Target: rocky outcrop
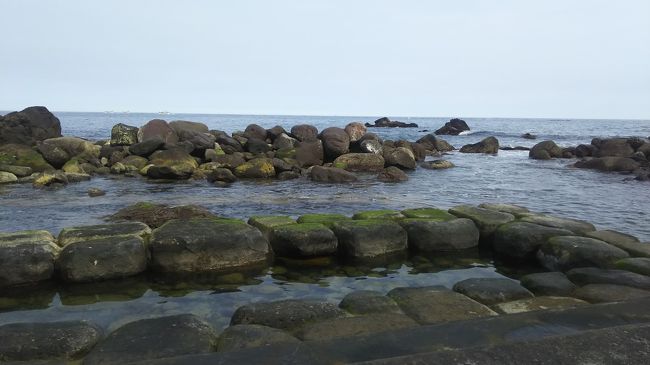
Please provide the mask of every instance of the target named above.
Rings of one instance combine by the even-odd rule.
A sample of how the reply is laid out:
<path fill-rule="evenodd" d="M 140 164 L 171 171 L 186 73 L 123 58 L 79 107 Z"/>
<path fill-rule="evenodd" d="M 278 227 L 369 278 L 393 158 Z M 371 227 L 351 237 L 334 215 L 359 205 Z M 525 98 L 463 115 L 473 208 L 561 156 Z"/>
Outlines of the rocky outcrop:
<path fill-rule="evenodd" d="M 464 131 L 469 131 L 470 129 L 466 122 L 463 119 L 453 118 L 442 127 L 435 131 L 435 135 L 458 135 Z"/>
<path fill-rule="evenodd" d="M 474 144 L 470 144 L 463 146 L 460 150 L 461 153 L 475 153 L 494 154 L 498 153 L 499 149 L 499 144 L 498 140 L 494 137 L 488 137 Z"/>
<path fill-rule="evenodd" d="M 562 158 L 563 150 L 553 141 L 547 140 L 537 144 L 531 149 L 529 153 L 529 157 L 533 159 L 543 160 L 547 160 L 553 158 Z"/>
<path fill-rule="evenodd" d="M 520 280 L 522 286 L 539 296 L 567 296 L 572 294 L 577 287 L 577 286 L 568 279 L 565 274 L 558 272 L 543 272 L 541 273 L 536 273 L 523 276 Z"/>
<path fill-rule="evenodd" d="M 313 181 L 321 182 L 334 183 L 340 183 L 353 182 L 357 181 L 357 177 L 352 173 L 340 168 L 332 167 L 313 166 L 311 169 L 310 176 Z"/>
<path fill-rule="evenodd" d="M 195 169 L 198 168 L 198 163 L 189 153 L 182 149 L 178 148 L 173 148 L 175 149 L 157 151 L 150 156 L 150 163 L 154 165 L 147 170 L 147 176 L 154 179 L 187 179 L 191 177 Z"/>
<path fill-rule="evenodd" d="M 268 346 L 277 344 L 298 343 L 301 341 L 284 330 L 266 326 L 253 324 L 240 324 L 226 328 L 219 337 L 216 348 L 218 352 L 239 350 L 243 349 Z"/>
<path fill-rule="evenodd" d="M 571 235 L 573 233 L 567 229 L 559 228 L 549 227 L 531 223 L 515 221 L 499 226 L 496 230 L 494 236 L 493 248 L 496 253 L 509 258 L 522 259 L 534 259 L 538 249 L 542 245 L 551 237 Z"/>
<path fill-rule="evenodd" d="M 161 140 L 165 143 L 172 145 L 177 143 L 179 141 L 178 136 L 176 133 L 169 125 L 166 121 L 158 119 L 154 119 L 139 128 L 138 135 L 138 142 L 142 142 L 153 139 Z"/>
<path fill-rule="evenodd" d="M 479 228 L 481 239 L 491 239 L 494 233 L 498 227 L 515 219 L 515 217 L 508 213 L 500 212 L 482 208 L 475 207 L 467 205 L 461 205 L 449 209 L 449 213 L 450 213 L 460 218 L 467 218 L 472 220 L 476 225 Z"/>
<path fill-rule="evenodd" d="M 336 159 L 336 158 L 349 152 L 350 138 L 346 131 L 340 128 L 334 127 L 330 127 L 325 129 L 321 132 L 319 136 L 322 141 L 326 157 L 332 160 Z"/>
<path fill-rule="evenodd" d="M 564 271 L 579 267 L 588 267 L 592 266 L 604 268 L 611 266 L 616 261 L 625 258 L 629 256 L 626 252 L 602 241 L 590 238 L 574 236 L 560 236 L 551 238 L 544 244 L 540 248 L 537 254 L 538 261 L 545 268 L 552 271 Z"/>
<path fill-rule="evenodd" d="M 444 152 L 453 151 L 455 148 L 450 144 L 446 141 L 438 137 L 434 134 L 428 134 L 423 137 L 417 140 L 417 144 L 418 143 L 424 146 L 427 150 L 431 151 Z"/>
<path fill-rule="evenodd" d="M 61 136 L 61 127 L 59 119 L 55 116 L 46 108 L 42 106 L 33 106 L 25 109 L 19 112 L 10 113 L 0 118 L 0 145 L 9 143 L 33 145 L 40 141 Z"/>
<path fill-rule="evenodd" d="M 330 229 L 321 223 L 298 223 L 278 226 L 272 229 L 270 236 L 270 240 L 273 251 L 277 256 L 292 257 L 305 257 L 331 255 L 337 253 L 338 239 Z"/>
<path fill-rule="evenodd" d="M 403 169 L 411 170 L 415 169 L 417 165 L 413 151 L 405 147 L 398 147 L 396 148 L 384 148 L 383 157 L 387 166 L 394 166 Z"/>
<path fill-rule="evenodd" d="M 388 117 L 383 117 L 375 120 L 373 124 L 365 123 L 365 127 L 386 128 L 418 128 L 418 125 L 415 123 L 407 123 L 396 121 L 391 121 Z"/>
<path fill-rule="evenodd" d="M 334 167 L 342 168 L 348 171 L 359 172 L 378 172 L 383 170 L 385 161 L 383 157 L 379 155 L 371 153 L 349 153 L 340 156 L 335 159 L 333 163 Z"/>
<path fill-rule="evenodd" d="M 636 170 L 641 166 L 640 163 L 630 158 L 624 157 L 600 157 L 598 158 L 592 158 L 576 162 L 574 166 L 580 168 L 594 169 L 606 172 L 632 172 Z"/>

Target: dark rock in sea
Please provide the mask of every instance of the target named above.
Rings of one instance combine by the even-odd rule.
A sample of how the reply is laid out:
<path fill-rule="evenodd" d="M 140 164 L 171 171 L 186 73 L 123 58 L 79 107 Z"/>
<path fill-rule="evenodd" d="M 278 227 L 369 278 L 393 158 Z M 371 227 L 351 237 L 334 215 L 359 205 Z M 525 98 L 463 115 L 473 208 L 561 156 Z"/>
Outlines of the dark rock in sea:
<path fill-rule="evenodd" d="M 243 349 L 268 346 L 283 343 L 298 343 L 301 341 L 289 333 L 283 330 L 266 326 L 254 324 L 241 324 L 227 327 L 219 337 L 216 348 L 217 352 L 239 350 Z"/>
<path fill-rule="evenodd" d="M 572 235 L 572 232 L 566 229 L 550 227 L 540 225 L 526 222 L 515 221 L 501 225 L 496 230 L 494 236 L 493 248 L 496 253 L 510 258 L 523 259 L 534 259 L 538 249 L 543 244 L 551 237 Z"/>
<path fill-rule="evenodd" d="M 194 315 L 183 314 L 171 316 L 140 320 L 128 323 L 118 328 L 96 346 L 92 350 L 84 360 L 84 365 L 114 364 L 159 359 L 189 354 L 196 354 L 212 352 L 217 341 L 217 337 L 212 327 Z"/>
<path fill-rule="evenodd" d="M 495 316 L 496 313 L 484 305 L 464 295 L 455 292 L 440 286 L 429 286 L 427 287 L 412 287 L 396 288 L 388 292 L 387 296 L 395 300 L 403 312 L 421 324 L 426 325 L 444 323 L 442 322 L 465 320 L 484 317 Z"/>
<path fill-rule="evenodd" d="M 577 268 L 570 270 L 566 273 L 567 277 L 574 283 L 581 286 L 589 284 L 608 284 L 628 286 L 650 291 L 650 277 L 644 275 L 623 270 L 602 269 L 593 267 L 585 267 L 583 268 Z"/>
<path fill-rule="evenodd" d="M 389 148 L 391 147 L 384 147 L 383 155 L 385 162 L 386 166 L 395 166 L 399 168 L 404 169 L 412 170 L 416 168 L 417 165 L 413 151 L 405 147 Z"/>
<path fill-rule="evenodd" d="M 131 154 L 144 157 L 147 157 L 160 148 L 164 145 L 164 141 L 159 138 L 152 138 L 145 141 L 133 144 L 129 146 L 128 150 Z"/>
<path fill-rule="evenodd" d="M 435 131 L 435 135 L 458 135 L 464 131 L 469 131 L 470 129 L 466 122 L 463 119 L 453 118 L 442 127 Z"/>
<path fill-rule="evenodd" d="M 278 226 L 272 229 L 270 236 L 271 245 L 275 254 L 284 257 L 303 257 L 331 255 L 337 253 L 338 240 L 332 231 L 324 225 L 319 223 L 300 223 Z"/>
<path fill-rule="evenodd" d="M 32 145 L 49 138 L 61 137 L 61 127 L 59 119 L 52 114 L 48 109 L 42 106 L 31 106 L 19 112 L 12 112 L 0 118 L 0 145 L 10 143 Z"/>
<path fill-rule="evenodd" d="M 563 150 L 553 141 L 548 140 L 539 143 L 532 147 L 529 153 L 529 157 L 533 159 L 543 160 L 547 160 L 553 158 L 561 158 Z"/>
<path fill-rule="evenodd" d="M 620 260 L 615 263 L 615 267 L 619 269 L 628 271 L 643 275 L 650 277 L 650 258 L 644 257 L 633 257 Z"/>
<path fill-rule="evenodd" d="M 454 285 L 453 290 L 486 305 L 492 305 L 498 303 L 533 297 L 532 293 L 513 280 L 504 278 L 471 278 L 458 282 Z"/>
<path fill-rule="evenodd" d="M 406 230 L 408 237 L 408 243 L 410 248 L 420 251 L 452 251 L 466 249 L 476 247 L 479 241 L 479 231 L 471 220 L 463 218 L 448 220 L 439 220 L 415 218 L 401 220 L 399 223 Z"/>
<path fill-rule="evenodd" d="M 380 155 L 372 153 L 347 153 L 336 158 L 333 163 L 333 166 L 344 169 L 348 171 L 359 172 L 378 172 L 384 170 L 384 158 Z"/>
<path fill-rule="evenodd" d="M 158 119 L 154 119 L 139 128 L 138 135 L 138 142 L 142 142 L 153 139 L 157 139 L 161 140 L 165 143 L 170 144 L 174 144 L 179 141 L 178 136 L 176 133 L 169 125 L 166 121 Z"/>
<path fill-rule="evenodd" d="M 533 140 L 537 138 L 537 136 L 530 133 L 524 133 L 521 137 L 525 139 L 528 139 Z"/>
<path fill-rule="evenodd" d="M 299 142 L 295 151 L 295 158 L 298 162 L 301 167 L 319 166 L 323 164 L 324 159 L 324 155 L 323 142 L 317 139 L 312 140 Z"/>
<path fill-rule="evenodd" d="M 392 183 L 397 182 L 401 182 L 408 181 L 408 176 L 405 172 L 398 168 L 394 166 L 389 166 L 382 170 L 377 177 L 379 181 Z"/>
<path fill-rule="evenodd" d="M 330 127 L 325 129 L 321 132 L 319 137 L 322 141 L 326 157 L 332 160 L 336 159 L 339 156 L 345 154 L 349 152 L 350 143 L 350 139 L 348 134 L 343 129 L 335 127 Z"/>
<path fill-rule="evenodd" d="M 418 143 L 424 146 L 427 150 L 443 152 L 452 151 L 455 149 L 453 146 L 446 141 L 438 137 L 434 134 L 428 134 L 423 137 L 417 140 L 417 144 Z"/>
<path fill-rule="evenodd" d="M 211 131 L 212 134 L 215 135 L 215 140 L 222 148 L 226 153 L 230 154 L 236 152 L 243 152 L 244 149 L 241 143 L 235 139 L 220 131 Z"/>
<path fill-rule="evenodd" d="M 500 303 L 493 305 L 492 308 L 500 314 L 511 314 L 543 310 L 559 310 L 573 308 L 590 304 L 588 302 L 579 299 L 568 297 L 546 296 L 542 296 L 540 297 L 529 298 Z"/>
<path fill-rule="evenodd" d="M 257 324 L 279 329 L 289 330 L 296 329 L 310 323 L 321 321 L 332 318 L 345 317 L 345 313 L 334 304 L 323 302 L 290 299 L 272 302 L 255 303 L 244 305 L 236 310 L 231 319 L 231 325 L 246 324 Z"/>
<path fill-rule="evenodd" d="M 598 158 L 592 158 L 576 162 L 574 166 L 578 168 L 583 168 L 594 169 L 602 171 L 629 172 L 634 171 L 640 167 L 640 163 L 630 158 L 622 157 L 600 157 Z"/>
<path fill-rule="evenodd" d="M 597 150 L 598 149 L 594 146 L 590 144 L 589 145 L 585 144 L 579 144 L 575 149 L 575 156 L 579 158 L 590 157 L 595 155 Z"/>
<path fill-rule="evenodd" d="M 299 125 L 291 127 L 291 135 L 301 142 L 308 142 L 317 140 L 318 136 L 318 130 L 315 126 L 304 124 Z"/>
<path fill-rule="evenodd" d="M 275 141 L 279 136 L 283 134 L 287 135 L 291 132 L 287 132 L 282 126 L 278 125 L 277 125 L 270 129 L 267 129 L 267 136 L 273 141 Z"/>
<path fill-rule="evenodd" d="M 472 220 L 479 229 L 482 240 L 492 238 L 492 236 L 498 227 L 515 219 L 515 217 L 511 214 L 477 207 L 466 205 L 460 205 L 449 209 L 449 213 L 450 213 L 460 218 L 467 218 Z"/>
<path fill-rule="evenodd" d="M 295 179 L 300 178 L 300 174 L 298 172 L 290 171 L 284 171 L 282 172 L 281 172 L 277 175 L 277 179 L 282 181 L 291 180 Z"/>
<path fill-rule="evenodd" d="M 333 183 L 339 183 L 352 182 L 357 181 L 357 177 L 352 173 L 340 168 L 332 167 L 313 166 L 311 169 L 310 176 L 313 181 Z"/>
<path fill-rule="evenodd" d="M 518 217 L 518 216 L 523 215 L 530 213 L 529 209 L 518 205 L 501 203 L 482 203 L 477 206 L 481 208 L 497 211 L 511 214 Z"/>
<path fill-rule="evenodd" d="M 388 128 L 418 128 L 419 126 L 415 123 L 407 123 L 396 121 L 391 121 L 388 117 L 383 117 L 376 120 L 374 123 L 375 124 L 365 123 L 365 127 Z"/>
<path fill-rule="evenodd" d="M 462 153 L 477 153 L 494 154 L 498 153 L 499 147 L 499 141 L 494 137 L 488 137 L 477 143 L 465 145 L 459 150 Z"/>
<path fill-rule="evenodd" d="M 499 147 L 500 150 L 509 151 L 530 151 L 530 148 L 521 146 L 513 146 L 515 147 L 509 146 Z"/>
<path fill-rule="evenodd" d="M 16 323 L 0 326 L 0 361 L 16 361 L 33 363 L 39 360 L 55 360 L 66 361 L 77 360 L 85 354 L 100 340 L 102 333 L 98 327 L 85 321 L 60 321 L 48 323 Z"/>
<path fill-rule="evenodd" d="M 383 147 L 380 141 L 379 140 L 371 139 L 367 139 L 359 142 L 359 148 L 362 153 L 371 153 L 381 155 L 383 154 Z"/>
<path fill-rule="evenodd" d="M 344 129 L 348 135 L 350 139 L 350 142 L 356 142 L 360 140 L 365 134 L 367 130 L 366 126 L 364 124 L 357 122 L 352 122 L 348 124 L 347 124 Z"/>
<path fill-rule="evenodd" d="M 121 123 L 112 126 L 111 133 L 110 146 L 129 146 L 138 142 L 137 137 L 138 132 L 139 128 Z"/>
<path fill-rule="evenodd" d="M 52 277 L 54 270 L 54 262 L 59 250 L 54 241 L 54 239 L 50 233 L 46 231 L 20 231 L 11 233 L 0 233 L 0 263 L 2 263 L 2 270 L 0 270 L 0 288 L 10 286 L 35 283 L 39 281 L 47 280 Z"/>
<path fill-rule="evenodd" d="M 106 224 L 87 226 L 69 227 L 62 229 L 58 236 L 57 240 L 59 247 L 64 247 L 72 243 L 101 239 L 128 236 L 136 236 L 145 239 L 151 233 L 151 229 L 146 225 L 140 222 L 122 222 L 118 223 Z"/>
<path fill-rule="evenodd" d="M 297 332 L 297 337 L 305 341 L 323 341 L 341 338 L 360 336 L 403 328 L 416 327 L 419 325 L 413 319 L 401 313 L 375 313 L 362 316 L 335 318 L 322 321 L 306 325 Z"/>
<path fill-rule="evenodd" d="M 548 270 L 555 271 L 566 271 L 573 268 L 594 266 L 604 268 L 612 266 L 615 261 L 625 258 L 629 256 L 626 252 L 616 247 L 595 239 L 575 236 L 559 236 L 551 238 L 544 244 L 540 248 L 537 254 L 538 262 Z"/>
<path fill-rule="evenodd" d="M 106 195 L 106 193 L 104 190 L 97 188 L 91 188 L 89 189 L 88 189 L 87 193 L 89 197 L 98 197 Z"/>
<path fill-rule="evenodd" d="M 523 276 L 520 280 L 522 286 L 523 286 L 538 296 L 569 296 L 578 287 L 568 279 L 565 274 L 558 272 L 544 272 L 542 273 L 536 273 Z"/>
<path fill-rule="evenodd" d="M 359 315 L 364 315 L 378 313 L 400 313 L 400 309 L 396 302 L 391 298 L 384 295 L 380 292 L 368 290 L 357 290 L 346 295 L 339 304 L 339 307 L 352 314 Z"/>
<path fill-rule="evenodd" d="M 259 230 L 240 221 L 223 219 L 205 218 L 194 218 L 185 220 L 173 220 L 166 223 L 154 230 L 150 241 L 151 259 L 151 268 L 158 271 L 177 274 L 187 274 L 205 272 L 231 271 L 251 267 L 266 265 L 271 254 L 268 242 Z"/>
<path fill-rule="evenodd" d="M 267 130 L 260 126 L 256 124 L 251 124 L 246 127 L 246 128 L 244 132 L 244 137 L 245 137 L 249 139 L 256 139 L 264 141 L 268 137 L 268 133 Z"/>
<path fill-rule="evenodd" d="M 597 149 L 594 155 L 596 157 L 631 157 L 635 152 L 634 148 L 630 145 L 630 141 L 626 138 L 613 138 L 609 139 L 596 139 L 592 140 L 592 145 L 596 147 Z"/>
<path fill-rule="evenodd" d="M 245 146 L 246 151 L 250 152 L 254 154 L 264 154 L 269 151 L 271 150 L 271 146 L 268 144 L 263 140 L 255 138 L 249 138 L 246 143 Z"/>
<path fill-rule="evenodd" d="M 573 292 L 573 296 L 591 303 L 600 303 L 617 302 L 649 297 L 650 297 L 650 291 L 640 289 L 627 286 L 608 284 L 588 284 L 577 289 Z"/>
<path fill-rule="evenodd" d="M 36 147 L 45 160 L 55 168 L 61 168 L 71 157 L 66 151 L 59 147 L 54 145 L 41 143 Z"/>
<path fill-rule="evenodd" d="M 227 168 L 218 168 L 206 174 L 207 181 L 212 183 L 217 182 L 233 183 L 237 181 L 237 177 Z"/>
<path fill-rule="evenodd" d="M 188 153 L 185 150 L 178 148 L 156 151 L 150 157 L 150 163 L 154 165 L 147 170 L 147 176 L 156 179 L 188 179 L 198 166 L 197 161 Z"/>
<path fill-rule="evenodd" d="M 126 277 L 136 275 L 146 270 L 147 266 L 147 252 L 143 240 L 136 236 L 119 236 L 115 237 L 71 243 L 64 247 L 56 261 L 55 268 L 60 278 L 66 282 L 89 282 Z"/>
<path fill-rule="evenodd" d="M 340 251 L 348 257 L 357 258 L 366 258 L 382 256 L 404 251 L 407 247 L 407 233 L 397 222 L 378 220 L 355 220 L 335 222 L 332 226 L 332 229 L 338 238 L 339 242 Z"/>
<path fill-rule="evenodd" d="M 234 172 L 237 177 L 244 178 L 270 178 L 275 176 L 276 172 L 273 164 L 273 160 L 268 158 L 255 158 L 237 167 Z"/>
<path fill-rule="evenodd" d="M 423 168 L 431 170 L 435 170 L 446 169 L 451 168 L 456 166 L 452 162 L 445 160 L 434 160 L 432 161 L 426 161 L 421 163 L 420 166 Z"/>

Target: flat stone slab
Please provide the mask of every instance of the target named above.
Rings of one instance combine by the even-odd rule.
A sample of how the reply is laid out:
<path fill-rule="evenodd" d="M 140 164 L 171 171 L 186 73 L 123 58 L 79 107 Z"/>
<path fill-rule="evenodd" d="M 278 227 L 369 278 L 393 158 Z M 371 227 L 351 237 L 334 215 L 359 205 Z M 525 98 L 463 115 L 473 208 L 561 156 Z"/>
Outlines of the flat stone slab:
<path fill-rule="evenodd" d="M 450 208 L 448 212 L 460 218 L 467 218 L 472 220 L 479 229 L 481 238 L 490 238 L 500 225 L 513 221 L 515 218 L 512 214 L 466 205 L 462 205 Z"/>
<path fill-rule="evenodd" d="M 582 300 L 570 297 L 539 296 L 534 298 L 522 299 L 514 301 L 495 304 L 491 308 L 501 314 L 511 314 L 540 310 L 551 309 L 561 309 L 575 307 L 590 304 Z"/>
<path fill-rule="evenodd" d="M 523 276 L 520 280 L 521 285 L 528 289 L 536 295 L 561 296 L 566 296 L 571 294 L 578 287 L 568 279 L 566 275 L 560 272 L 544 272 L 542 273 L 536 273 Z"/>
<path fill-rule="evenodd" d="M 596 239 L 602 240 L 627 252 L 632 256 L 650 258 L 650 243 L 641 243 L 636 237 L 623 233 L 611 230 L 602 230 L 600 231 L 587 232 L 584 236 Z"/>
<path fill-rule="evenodd" d="M 415 218 L 428 219 L 442 221 L 446 221 L 458 218 L 444 210 L 433 208 L 416 208 L 414 209 L 408 209 L 401 211 L 402 215 L 407 218 Z"/>
<path fill-rule="evenodd" d="M 68 282 L 87 282 L 126 277 L 138 274 L 146 270 L 147 266 L 147 252 L 143 240 L 137 236 L 120 236 L 116 237 L 85 241 L 75 242 L 67 244 L 61 251 L 55 265 L 58 274 L 61 279 Z"/>
<path fill-rule="evenodd" d="M 623 270 L 614 270 L 594 268 L 578 268 L 567 271 L 567 276 L 571 281 L 581 286 L 589 284 L 610 284 L 628 286 L 646 290 L 650 290 L 650 277 L 643 275 Z"/>
<path fill-rule="evenodd" d="M 194 315 L 185 314 L 179 315 L 140 320 L 128 323 L 115 330 L 96 346 L 92 350 L 84 360 L 83 365 L 95 365 L 127 363 L 190 354 L 213 352 L 217 337 L 212 327 Z"/>
<path fill-rule="evenodd" d="M 379 219 L 399 219 L 404 218 L 401 212 L 393 210 L 373 210 L 369 211 L 358 212 L 353 215 L 352 219 L 358 220 Z"/>
<path fill-rule="evenodd" d="M 290 217 L 286 216 L 254 216 L 249 218 L 248 223 L 250 225 L 257 228 L 269 239 L 273 228 L 285 225 L 292 224 L 296 224 L 296 221 Z"/>
<path fill-rule="evenodd" d="M 416 218 L 414 219 L 405 219 L 400 221 L 400 225 L 406 230 L 408 237 L 408 243 L 411 248 L 422 251 L 451 251 L 472 248 L 478 246 L 479 240 L 479 231 L 472 220 L 463 218 L 443 221 Z"/>
<path fill-rule="evenodd" d="M 272 302 L 264 302 L 248 304 L 240 307 L 236 310 L 231 319 L 231 325 L 244 324 L 257 324 L 280 329 L 291 330 L 302 326 L 306 324 L 325 320 L 345 316 L 345 312 L 332 303 L 303 300 L 295 300 L 291 299 Z"/>
<path fill-rule="evenodd" d="M 486 305 L 492 305 L 498 303 L 534 297 L 532 293 L 515 281 L 503 278 L 471 278 L 455 283 L 453 290 Z"/>
<path fill-rule="evenodd" d="M 8 286 L 28 284 L 49 279 L 53 276 L 55 259 L 60 248 L 54 243 L 52 235 L 46 231 L 20 231 L 11 233 L 0 233 L 0 288 Z"/>
<path fill-rule="evenodd" d="M 345 296 L 339 304 L 340 308 L 345 310 L 350 313 L 358 315 L 378 313 L 401 313 L 400 309 L 396 302 L 391 298 L 379 292 L 367 290 L 361 290 L 352 292 Z"/>
<path fill-rule="evenodd" d="M 596 303 L 619 302 L 642 298 L 650 297 L 650 291 L 640 289 L 627 286 L 608 284 L 589 284 L 578 288 L 574 291 L 573 296 L 591 303 Z"/>
<path fill-rule="evenodd" d="M 304 341 L 319 341 L 340 338 L 351 337 L 403 328 L 418 326 L 418 323 L 411 318 L 403 314 L 389 313 L 377 313 L 361 316 L 336 318 L 306 325 L 296 335 Z"/>
<path fill-rule="evenodd" d="M 73 227 L 64 228 L 59 234 L 58 239 L 58 246 L 63 247 L 74 242 L 79 242 L 119 236 L 138 236 L 144 238 L 151 234 L 151 229 L 143 223 L 137 222 L 126 222 L 122 223 L 118 223 L 98 225 Z"/>
<path fill-rule="evenodd" d="M 298 343 L 301 341 L 287 332 L 282 330 L 266 326 L 251 324 L 242 324 L 228 327 L 222 333 L 219 337 L 216 349 L 219 351 L 231 351 L 283 343 Z"/>
<path fill-rule="evenodd" d="M 64 322 L 36 323 L 17 323 L 0 326 L 0 362 L 7 361 L 27 361 L 31 362 L 37 360 L 72 360 L 80 358 L 92 348 L 99 340 L 102 334 L 99 328 L 85 321 L 68 321 Z"/>
<path fill-rule="evenodd" d="M 317 223 L 300 223 L 296 224 L 288 224 L 272 228 L 270 236 L 271 245 L 275 254 L 279 256 L 290 257 L 303 257 L 331 255 L 337 253 L 338 244 L 338 240 L 333 231 L 323 224 Z"/>
<path fill-rule="evenodd" d="M 467 297 L 440 286 L 433 286 L 431 287 L 409 288 L 397 288 L 390 291 L 387 295 L 397 303 L 404 313 L 412 318 L 420 324 L 433 324 L 450 321 L 455 321 L 496 315 L 496 313 L 487 307 Z"/>
<path fill-rule="evenodd" d="M 581 235 L 596 229 L 591 223 L 585 221 L 567 218 L 554 217 L 552 216 L 537 214 L 530 214 L 520 217 L 521 221 L 532 223 L 545 226 L 570 230 L 575 233 Z"/>
<path fill-rule="evenodd" d="M 482 208 L 501 212 L 511 214 L 515 216 L 526 213 L 531 212 L 527 208 L 520 206 L 512 204 L 494 203 L 483 203 L 478 205 L 479 208 Z"/>
<path fill-rule="evenodd" d="M 150 244 L 151 258 L 151 269 L 172 274 L 190 274 L 195 273 L 229 271 L 267 265 L 271 252 L 269 243 L 259 230 L 240 221 L 214 219 L 208 218 L 195 218 L 187 220 L 172 220 L 153 231 Z"/>
<path fill-rule="evenodd" d="M 506 257 L 518 259 L 534 259 L 538 249 L 551 237 L 572 235 L 571 231 L 564 229 L 544 226 L 526 222 L 515 221 L 499 226 L 496 230 L 494 236 L 493 248 L 496 253 Z"/>
<path fill-rule="evenodd" d="M 579 267 L 607 267 L 612 265 L 616 261 L 625 258 L 629 256 L 626 252 L 616 247 L 599 240 L 585 237 L 571 236 L 557 236 L 549 239 L 545 244 L 541 246 L 537 254 L 538 261 L 545 268 L 552 271 L 564 271 Z"/>
<path fill-rule="evenodd" d="M 407 246 L 407 233 L 398 223 L 388 220 L 370 219 L 368 220 L 354 220 L 337 222 L 332 225 L 332 229 L 338 238 L 340 251 L 353 258 L 369 258 L 392 254 L 406 250 Z"/>
<path fill-rule="evenodd" d="M 643 275 L 650 276 L 650 258 L 642 257 L 634 257 L 620 260 L 615 263 L 615 267 L 619 269 L 628 271 L 636 273 Z"/>
<path fill-rule="evenodd" d="M 341 214 L 327 213 L 322 213 L 320 214 L 307 214 L 300 216 L 297 220 L 298 223 L 320 223 L 330 227 L 332 223 L 346 220 L 350 220 L 351 218 Z"/>

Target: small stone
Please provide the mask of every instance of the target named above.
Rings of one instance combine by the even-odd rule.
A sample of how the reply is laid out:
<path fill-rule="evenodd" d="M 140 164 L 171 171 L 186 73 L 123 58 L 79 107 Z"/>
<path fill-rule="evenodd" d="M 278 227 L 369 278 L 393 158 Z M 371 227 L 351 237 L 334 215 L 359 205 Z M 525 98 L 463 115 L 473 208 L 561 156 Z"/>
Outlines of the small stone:
<path fill-rule="evenodd" d="M 454 285 L 453 290 L 457 292 L 465 295 L 481 303 L 488 305 L 492 305 L 498 303 L 533 297 L 533 294 L 515 281 L 503 278 L 471 278 L 459 282 Z"/>
<path fill-rule="evenodd" d="M 87 192 L 88 196 L 91 197 L 97 197 L 106 195 L 106 192 L 98 188 L 90 188 Z"/>

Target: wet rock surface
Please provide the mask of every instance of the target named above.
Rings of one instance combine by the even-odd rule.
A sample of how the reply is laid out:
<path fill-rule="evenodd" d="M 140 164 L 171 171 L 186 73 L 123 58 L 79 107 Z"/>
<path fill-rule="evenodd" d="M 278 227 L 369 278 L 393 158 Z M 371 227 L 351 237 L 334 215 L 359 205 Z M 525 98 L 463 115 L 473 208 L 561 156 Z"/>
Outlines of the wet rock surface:
<path fill-rule="evenodd" d="M 238 350 L 249 348 L 260 347 L 284 343 L 297 343 L 301 342 L 297 338 L 285 331 L 275 328 L 253 324 L 241 324 L 228 327 L 219 337 L 216 348 L 219 352 Z"/>
<path fill-rule="evenodd" d="M 566 275 L 560 272 L 545 272 L 541 273 L 537 273 L 526 275 L 521 278 L 521 285 L 532 292 L 536 295 L 561 296 L 569 296 L 577 287 L 574 283 L 569 280 Z"/>
<path fill-rule="evenodd" d="M 519 299 L 532 298 L 533 294 L 513 280 L 496 278 L 474 278 L 461 281 L 455 284 L 453 290 L 486 305 L 491 305 L 502 302 L 506 302 Z"/>
<path fill-rule="evenodd" d="M 544 244 L 540 248 L 537 254 L 538 260 L 541 265 L 547 269 L 553 271 L 564 271 L 579 267 L 590 267 L 592 266 L 604 268 L 610 266 L 616 261 L 630 256 L 625 251 L 601 241 L 585 237 L 571 236 L 559 236 L 551 238 Z"/>
<path fill-rule="evenodd" d="M 345 313 L 334 304 L 322 302 L 301 300 L 284 300 L 275 302 L 247 304 L 237 309 L 233 315 L 231 321 L 231 325 L 244 324 L 256 324 L 281 329 L 290 330 L 299 328 L 306 324 L 345 316 Z"/>

